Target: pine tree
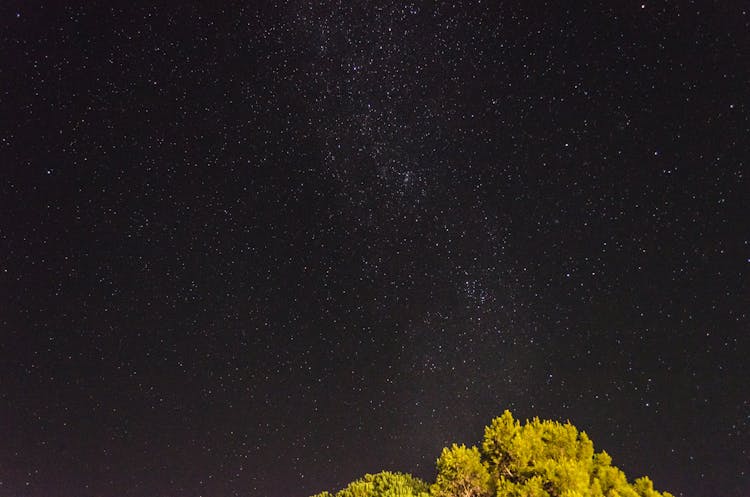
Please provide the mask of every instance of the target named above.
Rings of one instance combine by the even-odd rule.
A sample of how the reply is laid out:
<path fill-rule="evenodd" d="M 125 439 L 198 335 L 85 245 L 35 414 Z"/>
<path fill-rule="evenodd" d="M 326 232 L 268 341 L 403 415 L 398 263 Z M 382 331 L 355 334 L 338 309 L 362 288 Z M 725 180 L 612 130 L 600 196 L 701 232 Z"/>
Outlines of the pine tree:
<path fill-rule="evenodd" d="M 435 497 L 487 497 L 491 496 L 490 476 L 486 468 L 482 463 L 479 450 L 475 447 L 468 448 L 464 445 L 453 444 L 451 448 L 444 448 L 437 462 L 437 474 L 436 481 L 430 488 L 430 496 Z"/>
<path fill-rule="evenodd" d="M 522 425 L 507 409 L 500 417 L 494 419 L 485 430 L 481 448 L 455 444 L 444 449 L 437 461 L 437 474 L 435 482 L 429 488 L 426 483 L 407 474 L 387 472 L 366 475 L 335 494 L 323 492 L 312 497 L 674 497 L 667 492 L 661 493 L 655 490 L 649 477 L 638 478 L 631 484 L 621 470 L 612 465 L 612 458 L 605 452 L 595 453 L 593 444 L 587 435 L 568 422 L 563 424 L 536 418 Z"/>
<path fill-rule="evenodd" d="M 334 495 L 328 492 L 323 492 L 311 497 L 428 497 L 428 485 L 423 481 L 408 474 L 384 471 L 376 474 L 367 474 L 363 477 L 351 483 Z"/>
<path fill-rule="evenodd" d="M 482 445 L 482 454 L 491 475 L 497 480 L 501 477 L 513 479 L 517 476 L 513 472 L 515 466 L 512 455 L 514 443 L 520 432 L 520 424 L 514 419 L 510 411 L 506 410 L 501 416 L 492 420 L 491 424 L 485 428 L 484 439 Z"/>

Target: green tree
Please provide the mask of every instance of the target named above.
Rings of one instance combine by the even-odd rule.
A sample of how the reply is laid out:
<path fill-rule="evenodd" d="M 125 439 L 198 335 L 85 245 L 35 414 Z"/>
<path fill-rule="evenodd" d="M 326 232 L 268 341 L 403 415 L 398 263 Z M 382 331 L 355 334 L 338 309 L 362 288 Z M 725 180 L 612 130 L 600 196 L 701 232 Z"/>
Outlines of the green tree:
<path fill-rule="evenodd" d="M 502 477 L 514 479 L 516 476 L 513 472 L 515 465 L 513 458 L 513 445 L 520 432 L 520 423 L 514 419 L 510 411 L 506 410 L 501 416 L 492 420 L 491 424 L 485 428 L 484 439 L 482 445 L 482 454 L 486 465 L 493 476 L 497 479 Z"/>
<path fill-rule="evenodd" d="M 335 494 L 336 497 L 428 497 L 428 485 L 419 479 L 407 474 L 384 471 L 376 474 L 367 474 L 363 477 L 351 483 L 346 487 Z M 312 497 L 335 497 L 327 492 Z"/>
<path fill-rule="evenodd" d="M 479 450 L 475 447 L 468 448 L 464 445 L 453 444 L 450 448 L 444 448 L 437 462 L 437 474 L 436 481 L 430 488 L 430 494 L 434 497 L 485 497 L 491 495 L 490 476 L 486 468 L 482 463 Z"/>
<path fill-rule="evenodd" d="M 499 416 L 486 427 L 481 449 L 454 444 L 444 449 L 437 461 L 437 474 L 435 482 L 429 488 L 426 483 L 407 474 L 387 472 L 366 475 L 335 494 L 323 492 L 312 497 L 674 497 L 666 492 L 658 492 L 649 477 L 642 477 L 630 483 L 623 472 L 612 464 L 612 458 L 605 452 L 594 453 L 594 445 L 587 435 L 569 423 L 562 423 L 535 418 L 522 424 L 508 411 Z"/>
<path fill-rule="evenodd" d="M 611 457 L 604 452 L 595 455 L 593 443 L 587 435 L 568 422 L 564 424 L 537 418 L 520 425 L 507 410 L 501 417 L 495 419 L 486 429 L 482 449 L 482 458 L 490 473 L 497 491 L 496 497 L 661 497 L 665 495 L 655 491 L 649 479 L 640 479 L 631 485 L 622 471 L 611 465 Z"/>

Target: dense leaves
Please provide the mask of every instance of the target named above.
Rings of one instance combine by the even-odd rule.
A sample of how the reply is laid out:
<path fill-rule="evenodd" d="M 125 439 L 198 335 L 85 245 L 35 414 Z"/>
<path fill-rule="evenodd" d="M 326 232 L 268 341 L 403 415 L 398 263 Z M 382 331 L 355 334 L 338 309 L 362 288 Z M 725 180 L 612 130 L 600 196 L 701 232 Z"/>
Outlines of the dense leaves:
<path fill-rule="evenodd" d="M 481 448 L 455 444 L 443 450 L 437 461 L 437 475 L 434 483 L 428 486 L 425 482 L 406 474 L 386 472 L 365 476 L 335 494 L 323 492 L 314 497 L 672 497 L 670 493 L 656 491 L 649 477 L 638 478 L 630 484 L 624 473 L 612 464 L 612 458 L 605 452 L 595 453 L 593 444 L 586 434 L 568 422 L 564 424 L 536 418 L 523 424 L 513 418 L 508 410 L 502 416 L 495 418 L 485 430 Z"/>
<path fill-rule="evenodd" d="M 430 487 L 430 494 L 434 497 L 487 497 L 491 496 L 490 476 L 486 468 L 481 461 L 480 451 L 475 447 L 468 448 L 464 445 L 453 444 L 451 448 L 444 448 L 436 463 L 438 472 L 435 483 Z"/>
<path fill-rule="evenodd" d="M 425 497 L 429 497 L 428 490 L 428 485 L 424 482 L 408 474 L 396 473 L 385 471 L 374 475 L 368 474 L 362 478 L 351 483 L 345 488 L 335 494 L 328 492 L 319 493 L 311 497 Z"/>

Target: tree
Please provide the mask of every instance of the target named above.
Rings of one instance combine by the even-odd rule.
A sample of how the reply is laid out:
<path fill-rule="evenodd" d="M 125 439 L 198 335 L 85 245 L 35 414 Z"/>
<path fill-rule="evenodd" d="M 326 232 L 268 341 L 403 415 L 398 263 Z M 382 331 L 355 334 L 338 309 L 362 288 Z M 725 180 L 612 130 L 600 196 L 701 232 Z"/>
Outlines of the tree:
<path fill-rule="evenodd" d="M 430 488 L 431 497 L 483 497 L 491 495 L 490 476 L 486 468 L 482 463 L 479 450 L 475 447 L 468 448 L 464 445 L 453 444 L 450 448 L 444 448 L 437 462 L 437 474 L 436 481 Z"/>
<path fill-rule="evenodd" d="M 428 497 L 428 485 L 419 479 L 407 474 L 384 471 L 376 474 L 367 474 L 362 478 L 351 483 L 346 487 L 335 494 L 336 497 Z M 334 497 L 334 495 L 328 492 L 324 492 L 312 497 Z"/>
<path fill-rule="evenodd" d="M 509 411 L 505 411 L 501 417 L 495 419 L 486 429 L 482 449 L 482 458 L 489 470 L 497 490 L 496 497 L 662 497 L 662 493 L 656 492 L 648 479 L 638 479 L 634 485 L 629 484 L 623 472 L 611 465 L 611 457 L 604 452 L 595 455 L 593 444 L 587 435 L 568 422 L 564 424 L 536 418 L 522 425 L 513 418 Z"/>
<path fill-rule="evenodd" d="M 492 420 L 491 424 L 485 428 L 484 439 L 482 445 L 482 455 L 491 474 L 497 479 L 502 477 L 514 479 L 516 475 L 513 474 L 514 467 L 514 463 L 512 454 L 514 442 L 520 433 L 520 424 L 513 417 L 509 410 L 505 410 L 501 416 Z"/>
<path fill-rule="evenodd" d="M 605 452 L 595 453 L 593 444 L 587 435 L 568 422 L 562 423 L 535 418 L 521 425 L 507 409 L 500 417 L 496 418 L 486 427 L 481 449 L 454 444 L 444 449 L 437 461 L 437 474 L 435 482 L 430 487 L 424 482 L 407 474 L 386 472 L 366 475 L 335 494 L 324 492 L 312 497 L 673 497 L 670 493 L 656 491 L 651 480 L 644 476 L 631 484 L 621 470 L 612 465 L 612 458 Z"/>

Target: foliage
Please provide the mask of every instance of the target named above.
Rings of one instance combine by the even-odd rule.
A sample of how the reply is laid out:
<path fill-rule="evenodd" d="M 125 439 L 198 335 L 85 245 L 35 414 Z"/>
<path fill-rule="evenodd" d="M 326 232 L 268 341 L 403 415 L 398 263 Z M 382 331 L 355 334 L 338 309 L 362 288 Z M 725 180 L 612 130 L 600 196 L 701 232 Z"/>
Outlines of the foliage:
<path fill-rule="evenodd" d="M 612 458 L 605 452 L 595 453 L 593 444 L 586 434 L 568 422 L 563 424 L 536 418 L 521 425 L 508 410 L 499 417 L 494 419 L 486 428 L 480 448 L 454 444 L 444 449 L 437 461 L 437 474 L 435 482 L 429 486 L 424 482 L 407 474 L 386 472 L 365 476 L 335 494 L 324 492 L 312 497 L 672 497 L 670 493 L 656 491 L 649 477 L 638 478 L 630 484 L 624 473 L 612 464 Z"/>
<path fill-rule="evenodd" d="M 376 474 L 367 474 L 363 477 L 351 483 L 345 488 L 334 494 L 328 492 L 324 492 L 317 494 L 311 497 L 428 497 L 428 485 L 419 479 L 407 474 L 384 471 Z"/>
<path fill-rule="evenodd" d="M 464 445 L 453 444 L 451 448 L 444 448 L 437 462 L 437 474 L 436 481 L 430 488 L 430 495 L 434 497 L 487 497 L 491 496 L 490 476 L 486 468 L 482 463 L 479 450 L 475 447 L 468 448 Z"/>

